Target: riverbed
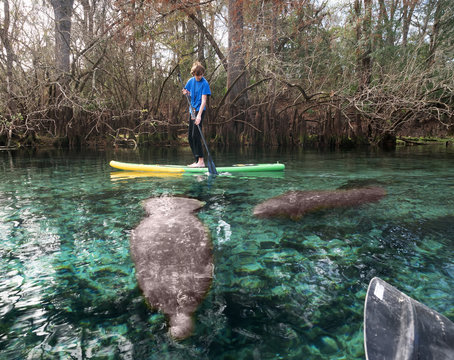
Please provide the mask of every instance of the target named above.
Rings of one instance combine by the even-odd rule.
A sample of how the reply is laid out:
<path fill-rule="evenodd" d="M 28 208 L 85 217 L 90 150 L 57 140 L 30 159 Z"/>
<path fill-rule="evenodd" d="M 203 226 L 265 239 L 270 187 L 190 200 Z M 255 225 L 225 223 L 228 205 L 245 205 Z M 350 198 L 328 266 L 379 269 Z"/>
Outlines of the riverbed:
<path fill-rule="evenodd" d="M 166 164 L 188 164 L 193 162 L 188 148 L 162 148 L 150 150 L 82 151 L 0 151 L 0 359 L 7 359 L 304 359 L 364 359 L 363 330 L 364 301 L 369 281 L 377 275 L 413 298 L 454 320 L 454 196 L 454 147 L 425 146 L 399 148 L 389 152 L 370 150 L 335 152 L 308 150 L 216 150 L 212 154 L 217 167 L 239 163 L 285 163 L 286 170 L 280 173 L 226 174 L 213 178 L 204 175 L 190 176 L 133 176 L 108 167 L 109 160 Z M 145 215 L 141 202 L 150 197 L 163 195 L 185 196 L 200 199 L 205 204 L 197 214 L 212 236 L 215 269 L 211 289 L 195 315 L 195 333 L 188 339 L 177 343 L 169 337 L 166 317 L 148 307 L 137 284 L 134 267 L 129 251 L 130 233 Z M 253 208 L 262 201 L 290 190 L 324 190 L 347 189 L 366 186 L 382 186 L 387 194 L 380 202 L 348 208 L 326 209 L 295 219 L 280 218 L 258 219 L 252 215 Z"/>

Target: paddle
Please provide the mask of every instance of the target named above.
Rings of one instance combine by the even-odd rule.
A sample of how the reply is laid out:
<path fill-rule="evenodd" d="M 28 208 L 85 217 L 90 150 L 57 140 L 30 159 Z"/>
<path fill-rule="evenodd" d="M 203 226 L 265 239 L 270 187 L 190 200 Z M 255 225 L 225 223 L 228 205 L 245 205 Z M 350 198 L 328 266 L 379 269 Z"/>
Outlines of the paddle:
<path fill-rule="evenodd" d="M 216 168 L 209 151 L 204 137 L 200 127 L 198 124 L 197 127 L 200 133 L 201 138 L 206 150 L 207 154 L 207 165 L 209 173 L 213 175 L 218 175 Z"/>
<path fill-rule="evenodd" d="M 208 170 L 211 175 L 218 175 L 215 165 L 213 161 L 206 142 L 200 127 L 201 126 L 197 125 L 201 138 L 206 150 L 207 154 L 207 164 Z M 190 97 L 188 94 L 185 94 L 189 106 L 191 110 L 191 118 L 194 122 L 195 120 L 195 109 L 193 108 L 191 104 Z M 182 86 L 184 87 L 181 77 L 180 72 L 178 72 L 178 78 Z"/>
<path fill-rule="evenodd" d="M 375 277 L 370 281 L 365 301 L 364 320 L 364 340 L 366 360 L 386 359 L 412 360 L 419 359 L 454 359 L 454 323 L 444 316 L 413 299 L 379 278 Z"/>

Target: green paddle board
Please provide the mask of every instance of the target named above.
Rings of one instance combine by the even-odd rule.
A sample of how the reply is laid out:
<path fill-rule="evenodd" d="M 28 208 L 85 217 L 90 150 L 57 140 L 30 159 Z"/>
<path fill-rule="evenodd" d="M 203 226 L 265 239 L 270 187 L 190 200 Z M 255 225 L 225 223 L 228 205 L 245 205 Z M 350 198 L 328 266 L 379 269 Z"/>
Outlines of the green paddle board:
<path fill-rule="evenodd" d="M 111 161 L 110 166 L 117 169 L 129 171 L 149 172 L 170 173 L 204 173 L 208 172 L 208 167 L 201 168 L 197 168 L 185 166 L 173 165 L 144 164 L 124 163 L 126 162 Z M 280 163 L 274 163 L 270 164 L 236 164 L 231 166 L 217 167 L 217 171 L 220 173 L 247 172 L 258 172 L 281 171 L 285 170 L 285 165 Z"/>

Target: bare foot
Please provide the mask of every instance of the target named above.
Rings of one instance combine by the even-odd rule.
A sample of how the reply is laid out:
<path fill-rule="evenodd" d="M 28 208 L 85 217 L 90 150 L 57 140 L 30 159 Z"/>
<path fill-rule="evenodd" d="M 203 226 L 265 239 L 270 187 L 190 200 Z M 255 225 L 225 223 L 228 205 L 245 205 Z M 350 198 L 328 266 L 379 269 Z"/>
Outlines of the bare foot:
<path fill-rule="evenodd" d="M 198 164 L 195 162 L 189 165 L 186 166 L 190 167 L 197 167 Z"/>

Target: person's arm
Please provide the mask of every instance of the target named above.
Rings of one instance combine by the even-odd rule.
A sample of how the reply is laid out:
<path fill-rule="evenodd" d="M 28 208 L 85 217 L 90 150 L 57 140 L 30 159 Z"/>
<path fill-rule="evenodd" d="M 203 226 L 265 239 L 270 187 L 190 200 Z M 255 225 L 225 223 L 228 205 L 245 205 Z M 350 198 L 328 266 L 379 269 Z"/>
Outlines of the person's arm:
<path fill-rule="evenodd" d="M 207 95 L 202 95 L 202 99 L 200 108 L 195 122 L 195 125 L 199 125 L 201 121 L 202 114 L 205 108 L 207 101 Z"/>
<path fill-rule="evenodd" d="M 189 84 L 191 80 L 192 79 L 189 79 L 186 84 L 182 90 L 183 95 L 191 95 L 189 89 L 188 91 L 189 87 Z"/>

